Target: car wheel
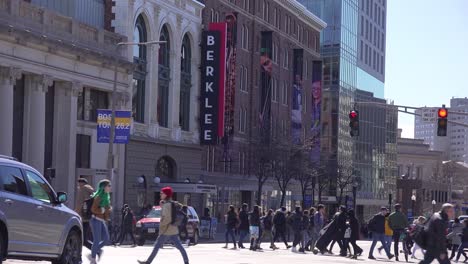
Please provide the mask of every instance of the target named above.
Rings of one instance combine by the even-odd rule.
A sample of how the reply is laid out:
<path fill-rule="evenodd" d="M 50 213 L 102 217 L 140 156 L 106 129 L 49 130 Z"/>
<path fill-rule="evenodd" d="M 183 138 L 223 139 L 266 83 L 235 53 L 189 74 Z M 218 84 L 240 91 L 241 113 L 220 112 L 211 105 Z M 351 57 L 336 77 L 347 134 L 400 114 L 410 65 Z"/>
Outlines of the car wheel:
<path fill-rule="evenodd" d="M 52 262 L 52 264 L 80 264 L 81 262 L 82 248 L 82 244 L 81 237 L 78 232 L 77 233 L 75 230 L 71 230 L 65 242 L 64 248 L 62 254 L 60 258 Z"/>
<path fill-rule="evenodd" d="M 142 238 L 138 240 L 137 243 L 138 246 L 144 246 L 145 244 L 145 240 L 146 239 Z"/>
<path fill-rule="evenodd" d="M 196 245 L 197 243 L 198 245 L 199 239 L 199 231 L 197 230 L 195 230 L 193 238 L 191 240 L 192 244 Z"/>

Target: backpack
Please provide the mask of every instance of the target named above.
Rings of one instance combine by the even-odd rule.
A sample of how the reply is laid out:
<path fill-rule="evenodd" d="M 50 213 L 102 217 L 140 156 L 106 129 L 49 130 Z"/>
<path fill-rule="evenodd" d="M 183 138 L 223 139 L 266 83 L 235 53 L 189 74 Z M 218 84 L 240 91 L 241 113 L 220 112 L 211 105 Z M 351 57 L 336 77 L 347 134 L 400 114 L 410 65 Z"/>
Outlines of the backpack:
<path fill-rule="evenodd" d="M 411 230 L 410 235 L 410 236 L 415 243 L 419 245 L 422 249 L 427 250 L 427 246 L 428 234 L 427 229 L 425 225 L 417 225 Z"/>
<path fill-rule="evenodd" d="M 171 225 L 178 226 L 180 226 L 183 222 L 187 215 L 186 213 L 182 211 L 182 206 L 179 204 L 175 202 L 171 202 Z"/>
<path fill-rule="evenodd" d="M 284 225 L 286 221 L 286 217 L 285 217 L 284 213 L 280 212 L 277 212 L 274 217 L 273 220 L 274 225 L 279 226 L 280 226 Z"/>
<path fill-rule="evenodd" d="M 92 216 L 92 206 L 94 201 L 94 197 L 91 197 L 83 202 L 81 210 L 82 214 L 81 216 L 83 220 L 90 220 Z"/>

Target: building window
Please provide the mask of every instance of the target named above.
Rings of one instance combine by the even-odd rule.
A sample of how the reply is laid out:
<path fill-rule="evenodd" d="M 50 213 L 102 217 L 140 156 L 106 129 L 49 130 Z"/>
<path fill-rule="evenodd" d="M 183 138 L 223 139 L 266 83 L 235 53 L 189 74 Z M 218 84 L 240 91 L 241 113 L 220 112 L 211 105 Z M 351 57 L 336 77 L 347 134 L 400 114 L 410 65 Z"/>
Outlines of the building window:
<path fill-rule="evenodd" d="M 77 134 L 76 137 L 76 168 L 90 168 L 90 160 L 91 146 L 91 136 L 79 134 Z"/>
<path fill-rule="evenodd" d="M 364 54 L 363 49 L 363 45 L 364 45 L 362 40 L 361 39 L 360 46 L 360 52 L 359 50 L 360 56 L 360 60 L 363 61 L 363 52 Z"/>
<path fill-rule="evenodd" d="M 190 115 L 190 107 L 191 79 L 191 49 L 189 36 L 185 35 L 183 41 L 181 51 L 181 79 L 180 86 L 181 84 L 180 95 L 179 122 L 182 130 L 189 131 Z"/>
<path fill-rule="evenodd" d="M 215 22 L 215 13 L 214 9 L 210 9 L 210 20 L 211 22 Z"/>
<path fill-rule="evenodd" d="M 244 92 L 248 92 L 248 71 L 247 67 L 241 65 L 240 70 L 240 90 Z"/>
<path fill-rule="evenodd" d="M 283 67 L 286 69 L 290 68 L 289 67 L 289 52 L 287 48 L 285 48 L 284 51 L 284 56 Z"/>
<path fill-rule="evenodd" d="M 361 36 L 364 36 L 364 16 L 361 16 Z"/>
<path fill-rule="evenodd" d="M 168 127 L 169 121 L 169 93 L 170 71 L 170 44 L 169 32 L 166 25 L 164 25 L 161 31 L 160 36 L 160 41 L 164 41 L 166 43 L 160 44 L 159 53 L 159 61 L 158 66 L 159 70 L 158 77 L 158 95 L 157 108 L 158 124 L 163 127 Z"/>
<path fill-rule="evenodd" d="M 271 81 L 272 82 L 271 89 L 272 96 L 271 97 L 273 102 L 278 102 L 278 79 L 274 78 L 272 78 Z"/>
<path fill-rule="evenodd" d="M 247 109 L 242 107 L 241 106 L 239 113 L 239 131 L 240 133 L 244 133 L 246 132 L 247 120 Z"/>
<path fill-rule="evenodd" d="M 381 59 L 381 61 L 380 70 L 383 75 L 384 72 L 384 58 L 382 54 Z"/>
<path fill-rule="evenodd" d="M 84 88 L 82 92 L 78 95 L 78 103 L 77 101 L 79 111 L 77 113 L 77 119 L 80 120 L 96 122 L 97 120 L 97 109 L 109 109 L 109 95 L 107 92 L 93 89 L 89 88 Z"/>
<path fill-rule="evenodd" d="M 309 66 L 308 68 L 309 64 L 308 66 L 309 61 L 306 59 L 304 59 L 304 72 L 303 76 L 304 80 L 307 80 L 308 76 L 308 70 Z"/>
<path fill-rule="evenodd" d="M 366 39 L 368 39 L 369 35 L 369 22 L 366 18 L 366 37 L 365 35 Z"/>
<path fill-rule="evenodd" d="M 245 25 L 242 26 L 241 38 L 242 48 L 246 50 L 250 49 L 249 48 L 249 28 Z"/>
<path fill-rule="evenodd" d="M 365 64 L 368 64 L 368 46 L 369 45 L 365 44 Z"/>
<path fill-rule="evenodd" d="M 215 12 L 215 22 L 219 22 L 220 21 L 219 16 L 219 12 Z"/>
<path fill-rule="evenodd" d="M 275 27 L 278 27 L 278 9 L 276 8 L 274 8 L 273 14 L 273 18 Z"/>
<path fill-rule="evenodd" d="M 279 50 L 278 49 L 278 45 L 277 43 L 273 43 L 272 48 L 272 60 L 274 64 L 278 64 L 278 54 Z"/>
<path fill-rule="evenodd" d="M 283 84 L 281 99 L 282 104 L 286 106 L 288 105 L 288 85 L 287 81 L 284 81 Z"/>
<path fill-rule="evenodd" d="M 270 22 L 270 6 L 269 2 L 266 2 L 265 11 L 266 9 L 265 20 L 268 22 Z"/>
<path fill-rule="evenodd" d="M 243 9 L 247 10 L 248 12 L 250 9 L 250 0 L 243 0 Z"/>
<path fill-rule="evenodd" d="M 133 53 L 134 61 L 136 68 L 133 75 L 133 79 L 132 84 L 133 84 L 132 103 L 132 114 L 134 121 L 144 123 L 145 101 L 145 83 L 147 71 L 146 70 L 146 65 L 147 61 L 146 54 L 146 45 L 133 45 Z M 147 34 L 145 22 L 141 14 L 137 19 L 134 31 L 134 42 L 138 43 L 147 41 Z"/>

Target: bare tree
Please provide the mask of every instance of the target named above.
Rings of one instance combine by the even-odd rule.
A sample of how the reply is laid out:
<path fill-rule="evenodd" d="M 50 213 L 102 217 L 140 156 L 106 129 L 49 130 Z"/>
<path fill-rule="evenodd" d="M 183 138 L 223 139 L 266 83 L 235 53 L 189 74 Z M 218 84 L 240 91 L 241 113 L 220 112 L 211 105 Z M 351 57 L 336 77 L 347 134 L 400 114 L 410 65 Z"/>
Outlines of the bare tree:
<path fill-rule="evenodd" d="M 272 162 L 272 173 L 276 181 L 281 192 L 281 201 L 279 205 L 284 206 L 285 202 L 286 192 L 291 182 L 294 178 L 293 161 L 291 155 L 291 151 L 283 148 L 275 148 L 274 155 Z"/>
<path fill-rule="evenodd" d="M 337 195 L 337 199 L 338 205 L 342 205 L 343 196 L 348 187 L 348 186 L 352 185 L 355 180 L 356 175 L 355 171 L 350 163 L 347 163 L 342 165 L 338 165 L 336 182 L 338 190 Z"/>
<path fill-rule="evenodd" d="M 261 205 L 261 198 L 264 184 L 270 179 L 272 175 L 272 171 L 273 157 L 272 149 L 270 144 L 263 144 L 260 142 L 251 144 L 251 151 L 252 157 L 250 165 L 251 165 L 251 170 L 257 179 L 258 187 L 257 191 L 258 191 L 256 202 L 259 205 Z"/>

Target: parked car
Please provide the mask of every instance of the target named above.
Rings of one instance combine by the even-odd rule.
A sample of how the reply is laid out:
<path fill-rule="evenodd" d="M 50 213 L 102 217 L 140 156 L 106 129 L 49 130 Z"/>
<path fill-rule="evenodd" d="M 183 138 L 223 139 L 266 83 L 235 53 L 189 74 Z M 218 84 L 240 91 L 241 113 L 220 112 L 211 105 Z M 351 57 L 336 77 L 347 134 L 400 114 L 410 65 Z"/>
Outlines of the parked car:
<path fill-rule="evenodd" d="M 158 237 L 159 233 L 159 229 L 161 217 L 161 206 L 154 206 L 150 212 L 136 223 L 136 237 L 138 245 L 141 246 L 145 244 L 146 240 L 154 240 Z M 189 206 L 188 209 L 188 215 L 187 230 L 190 241 L 193 244 L 197 244 L 199 240 L 199 231 L 200 221 L 198 215 L 193 207 Z"/>
<path fill-rule="evenodd" d="M 82 224 L 80 216 L 65 205 L 67 201 L 67 194 L 62 192 L 56 193 L 42 175 L 35 169 L 10 157 L 0 156 L 0 264 L 5 259 L 44 260 L 52 261 L 53 264 L 81 263 L 82 245 Z"/>

